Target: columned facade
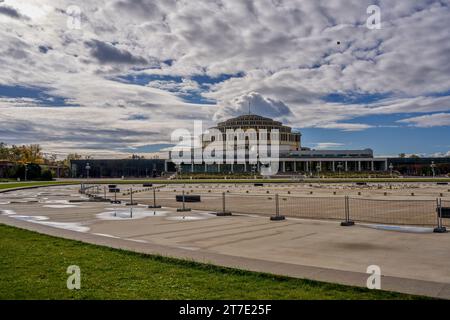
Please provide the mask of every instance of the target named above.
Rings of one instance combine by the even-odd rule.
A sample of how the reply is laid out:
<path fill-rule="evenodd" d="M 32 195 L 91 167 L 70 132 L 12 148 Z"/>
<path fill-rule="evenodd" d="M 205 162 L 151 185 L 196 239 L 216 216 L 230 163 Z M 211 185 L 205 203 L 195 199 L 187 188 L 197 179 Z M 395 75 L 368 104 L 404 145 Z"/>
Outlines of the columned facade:
<path fill-rule="evenodd" d="M 268 147 L 273 143 L 273 137 L 277 137 L 277 143 L 279 147 L 279 157 L 268 161 L 278 161 L 278 174 L 298 173 L 311 174 L 317 174 L 321 172 L 365 172 L 388 171 L 388 161 L 384 158 L 374 158 L 372 149 L 356 150 L 315 150 L 301 146 L 301 133 L 293 130 L 289 127 L 271 119 L 251 114 L 233 118 L 220 123 L 203 134 L 201 138 L 203 152 L 207 147 L 216 145 L 224 147 L 231 144 L 236 156 L 237 152 L 243 152 L 245 158 L 240 161 L 235 159 L 233 163 L 227 163 L 222 159 L 210 160 L 207 164 L 203 155 L 203 162 L 197 163 L 193 161 L 182 162 L 179 166 L 180 172 L 203 173 L 253 173 L 260 172 L 262 164 L 259 157 L 255 163 L 250 163 L 249 155 L 254 146 L 250 147 L 249 138 L 256 138 L 258 144 L 262 138 L 264 143 L 268 143 Z M 243 144 L 237 144 L 237 135 L 248 135 Z M 272 136 L 273 131 L 277 134 Z"/>

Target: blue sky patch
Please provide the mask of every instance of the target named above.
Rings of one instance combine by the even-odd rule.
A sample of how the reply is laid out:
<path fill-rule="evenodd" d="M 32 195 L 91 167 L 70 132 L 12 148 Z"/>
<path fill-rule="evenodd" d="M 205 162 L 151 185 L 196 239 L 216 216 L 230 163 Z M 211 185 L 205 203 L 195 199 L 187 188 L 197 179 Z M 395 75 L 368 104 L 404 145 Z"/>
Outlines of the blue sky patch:
<path fill-rule="evenodd" d="M 347 93 L 332 93 L 327 95 L 322 98 L 323 101 L 331 103 L 354 104 L 368 104 L 378 102 L 387 98 L 391 95 L 387 93 L 372 93 L 374 94 L 366 93 L 361 93 L 349 92 Z"/>
<path fill-rule="evenodd" d="M 58 96 L 52 95 L 47 94 L 45 88 L 34 87 L 16 86 L 10 86 L 0 85 L 0 97 L 7 98 L 28 98 L 33 99 L 39 104 L 45 106 L 61 107 L 62 106 L 76 106 L 78 105 L 68 103 L 66 98 Z"/>
<path fill-rule="evenodd" d="M 450 127 L 421 128 L 404 126 L 398 127 L 389 127 L 388 126 L 371 128 L 361 131 L 344 131 L 336 129 L 307 128 L 301 129 L 302 139 L 304 146 L 314 148 L 316 144 L 325 142 L 342 144 L 343 145 L 334 149 L 358 149 L 373 148 L 375 155 L 379 156 L 390 155 L 395 156 L 401 153 L 413 154 L 414 153 L 423 153 L 430 154 L 445 150 L 449 150 L 450 144 L 448 138 L 450 135 Z"/>

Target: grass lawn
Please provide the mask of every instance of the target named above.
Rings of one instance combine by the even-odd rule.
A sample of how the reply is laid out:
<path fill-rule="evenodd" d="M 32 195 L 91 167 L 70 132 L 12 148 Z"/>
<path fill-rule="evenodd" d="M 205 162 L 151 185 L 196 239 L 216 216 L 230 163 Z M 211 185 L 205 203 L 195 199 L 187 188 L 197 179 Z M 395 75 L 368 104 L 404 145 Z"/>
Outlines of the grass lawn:
<path fill-rule="evenodd" d="M 415 299 L 419 297 L 395 293 L 325 283 L 219 267 L 182 260 L 141 254 L 83 243 L 49 236 L 0 224 L 0 299 Z M 69 265 L 78 265 L 81 269 L 81 290 L 67 290 L 66 285 L 67 275 L 66 270 Z"/>
<path fill-rule="evenodd" d="M 40 186 L 54 185 L 71 183 L 72 182 L 54 181 L 34 181 L 32 182 L 15 182 L 1 183 L 0 186 L 0 190 L 4 189 L 15 188 L 27 187 Z"/>
<path fill-rule="evenodd" d="M 450 182 L 450 178 L 370 178 L 344 178 L 338 179 L 334 178 L 316 179 L 307 179 L 300 181 L 289 179 L 272 178 L 274 179 L 220 179 L 172 180 L 145 179 L 143 180 L 113 180 L 91 179 L 88 182 L 80 180 L 49 181 L 11 182 L 0 183 L 0 190 L 4 189 L 26 187 L 65 184 L 79 184 L 83 183 L 96 184 L 141 184 L 148 182 L 158 184 L 197 184 L 218 183 L 222 184 L 231 183 L 252 183 L 256 182 L 261 183 L 350 183 L 359 182 L 378 183 L 395 182 L 399 183 L 426 182 Z"/>

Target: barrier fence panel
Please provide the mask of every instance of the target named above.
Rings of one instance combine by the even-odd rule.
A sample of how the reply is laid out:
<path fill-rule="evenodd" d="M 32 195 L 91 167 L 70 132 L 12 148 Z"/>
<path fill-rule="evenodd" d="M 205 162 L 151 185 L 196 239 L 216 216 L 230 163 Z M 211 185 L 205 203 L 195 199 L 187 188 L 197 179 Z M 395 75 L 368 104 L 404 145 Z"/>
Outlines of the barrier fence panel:
<path fill-rule="evenodd" d="M 445 227 L 450 228 L 450 200 L 441 200 L 442 210 L 442 225 Z"/>
<path fill-rule="evenodd" d="M 275 200 L 275 195 L 246 195 L 226 193 L 226 210 L 227 210 L 233 213 L 252 214 L 270 215 L 274 215 L 276 211 Z"/>
<path fill-rule="evenodd" d="M 418 200 L 374 199 L 347 197 L 348 203 L 346 208 L 346 196 L 329 197 L 284 195 L 280 194 L 278 199 L 279 205 L 279 215 L 290 217 L 347 221 L 401 225 L 436 226 L 437 222 L 436 200 Z M 224 211 L 223 201 L 225 195 L 225 210 L 235 214 L 256 214 L 268 216 L 276 215 L 276 194 L 258 194 L 234 193 L 211 190 L 202 190 L 198 187 L 195 191 L 190 190 L 184 194 L 200 195 L 201 202 L 186 202 L 185 206 L 192 209 L 219 213 Z M 177 190 L 169 190 L 156 192 L 156 199 L 159 205 L 175 208 L 182 208 L 182 203 L 176 201 L 175 196 L 183 194 L 179 187 Z M 450 226 L 450 217 L 443 216 L 442 222 L 444 226 Z M 442 200 L 442 206 L 450 208 L 450 200 Z M 147 199 L 148 204 L 153 204 L 153 193 Z"/>
<path fill-rule="evenodd" d="M 437 222 L 436 200 L 398 200 L 366 199 L 350 198 L 349 203 L 350 219 L 356 222 L 367 222 L 385 224 L 409 225 L 432 226 L 436 226 Z"/>
<path fill-rule="evenodd" d="M 280 195 L 280 214 L 288 217 L 292 217 L 316 219 L 320 219 L 345 220 L 345 197 L 310 197 L 284 196 Z"/>

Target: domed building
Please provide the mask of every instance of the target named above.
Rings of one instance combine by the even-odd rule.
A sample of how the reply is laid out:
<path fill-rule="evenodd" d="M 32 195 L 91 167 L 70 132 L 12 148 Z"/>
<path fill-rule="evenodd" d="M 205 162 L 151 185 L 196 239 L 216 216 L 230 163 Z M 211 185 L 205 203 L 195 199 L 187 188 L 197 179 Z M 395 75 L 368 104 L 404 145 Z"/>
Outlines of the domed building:
<path fill-rule="evenodd" d="M 245 131 L 250 130 L 254 130 L 258 133 L 264 129 L 268 134 L 267 138 L 270 140 L 270 133 L 274 130 L 278 130 L 279 137 L 280 151 L 298 151 L 301 147 L 301 132 L 293 132 L 291 127 L 286 126 L 279 122 L 269 118 L 253 114 L 248 114 L 229 119 L 223 122 L 218 123 L 216 127 L 210 128 L 220 130 L 224 135 L 224 141 L 226 138 L 225 134 L 227 130 L 241 130 Z"/>
<path fill-rule="evenodd" d="M 387 158 L 374 158 L 372 149 L 354 150 L 313 150 L 301 146 L 302 138 L 301 133 L 272 119 L 254 114 L 245 114 L 219 123 L 201 135 L 201 148 L 200 153 L 202 158 L 194 157 L 195 151 L 193 147 L 190 152 L 192 159 L 180 161 L 180 157 L 173 159 L 173 152 L 182 153 L 184 151 L 173 151 L 169 153 L 170 160 L 177 164 L 180 172 L 205 173 L 213 173 L 217 172 L 232 173 L 257 172 L 262 165 L 268 164 L 261 159 L 260 147 L 257 147 L 257 159 L 249 157 L 254 151 L 254 147 L 251 142 L 262 142 L 267 143 L 267 149 L 271 150 L 275 138 L 278 147 L 276 159 L 269 153 L 268 157 L 279 164 L 279 174 L 300 173 L 310 174 L 322 171 L 384 171 L 388 170 Z M 214 145 L 222 147 L 221 157 L 212 157 L 205 156 L 205 150 Z M 226 157 L 226 148 L 233 144 L 234 156 L 231 160 Z M 238 151 L 243 151 L 244 158 L 237 156 Z"/>

